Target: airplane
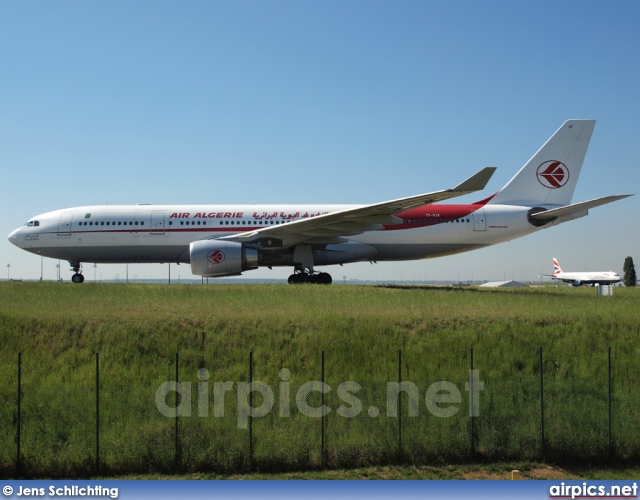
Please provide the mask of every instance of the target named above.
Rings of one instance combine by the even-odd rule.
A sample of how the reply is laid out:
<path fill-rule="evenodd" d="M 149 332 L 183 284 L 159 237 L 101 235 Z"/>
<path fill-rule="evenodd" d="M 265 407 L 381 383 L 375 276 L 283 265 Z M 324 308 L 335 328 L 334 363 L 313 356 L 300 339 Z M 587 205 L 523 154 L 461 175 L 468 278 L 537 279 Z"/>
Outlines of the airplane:
<path fill-rule="evenodd" d="M 477 249 L 507 241 L 587 215 L 588 210 L 633 195 L 616 195 L 570 204 L 596 120 L 567 120 L 503 188 L 492 195 L 470 204 L 443 204 L 439 202 L 484 189 L 496 168 L 488 166 L 453 188 L 369 205 L 158 205 L 83 206 L 52 211 L 34 217 L 7 237 L 11 243 L 34 254 L 69 261 L 75 283 L 83 283 L 82 263 L 190 263 L 192 274 L 204 277 L 234 276 L 261 267 L 291 266 L 294 272 L 288 278 L 289 284 L 308 283 L 331 284 L 330 273 L 317 271 L 315 267 L 358 262 L 401 261 L 439 257 Z"/>
<path fill-rule="evenodd" d="M 552 275 L 541 275 L 550 277 L 554 280 L 560 280 L 566 283 L 569 283 L 574 286 L 591 285 L 607 285 L 617 283 L 622 280 L 618 274 L 612 271 L 606 272 L 563 272 L 556 258 L 553 258 L 554 272 Z"/>

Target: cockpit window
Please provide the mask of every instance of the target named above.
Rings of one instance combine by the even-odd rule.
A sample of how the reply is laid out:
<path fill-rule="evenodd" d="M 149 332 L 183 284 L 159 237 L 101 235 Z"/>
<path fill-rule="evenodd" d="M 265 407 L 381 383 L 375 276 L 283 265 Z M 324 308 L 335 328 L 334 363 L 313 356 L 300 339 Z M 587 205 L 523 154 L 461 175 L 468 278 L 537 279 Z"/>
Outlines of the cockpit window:
<path fill-rule="evenodd" d="M 25 225 L 28 227 L 38 227 L 39 225 L 39 221 L 30 221 Z"/>

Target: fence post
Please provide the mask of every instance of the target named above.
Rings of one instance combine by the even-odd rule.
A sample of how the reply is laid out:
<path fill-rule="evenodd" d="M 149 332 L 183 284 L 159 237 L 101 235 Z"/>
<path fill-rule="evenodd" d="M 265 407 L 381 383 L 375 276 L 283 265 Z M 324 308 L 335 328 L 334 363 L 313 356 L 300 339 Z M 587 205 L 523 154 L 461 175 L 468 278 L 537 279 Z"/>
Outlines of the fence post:
<path fill-rule="evenodd" d="M 17 476 L 19 477 L 21 474 L 21 351 L 18 354 L 18 367 L 17 400 L 17 431 L 16 435 L 17 453 L 16 460 Z"/>
<path fill-rule="evenodd" d="M 398 393 L 397 397 L 398 417 L 398 462 L 402 463 L 403 458 L 402 441 L 402 392 L 400 389 L 402 386 L 402 374 L 401 370 L 402 366 L 402 350 L 398 350 Z"/>
<path fill-rule="evenodd" d="M 612 369 L 611 348 L 609 345 L 608 350 L 608 453 L 611 458 L 612 452 L 612 379 L 611 375 Z"/>
<path fill-rule="evenodd" d="M 473 397 L 474 393 L 473 380 L 474 379 L 473 374 L 474 367 L 473 346 L 470 349 L 470 383 L 469 387 L 470 407 L 470 446 L 471 456 L 475 455 L 475 449 L 474 422 L 474 418 L 472 409 L 474 408 L 474 404 Z"/>
<path fill-rule="evenodd" d="M 175 416 L 174 439 L 175 439 L 174 446 L 174 467 L 177 472 L 179 468 L 179 454 L 180 456 L 179 447 L 179 403 L 178 399 L 179 395 L 179 354 L 177 351 L 175 354 L 175 392 L 176 396 L 175 407 Z"/>
<path fill-rule="evenodd" d="M 540 407 L 541 429 L 541 446 L 542 454 L 544 457 L 545 451 L 545 443 L 544 420 L 544 395 L 543 372 L 543 353 L 541 345 L 539 348 L 539 357 L 540 379 Z"/>
<path fill-rule="evenodd" d="M 324 351 L 321 351 L 321 379 L 322 385 L 320 386 L 324 389 L 321 392 L 321 406 L 323 409 L 321 416 L 321 464 L 323 470 L 326 466 L 325 451 L 325 414 L 324 410 L 325 404 L 325 394 L 324 390 L 325 384 L 325 355 Z"/>
<path fill-rule="evenodd" d="M 95 381 L 96 399 L 95 403 L 96 407 L 96 422 L 95 420 L 96 428 L 96 457 L 95 464 L 96 474 L 99 474 L 99 445 L 100 441 L 99 438 L 100 434 L 99 419 L 100 412 L 99 399 L 99 352 L 96 352 L 96 364 Z"/>
<path fill-rule="evenodd" d="M 249 435 L 249 471 L 253 470 L 253 436 L 252 419 L 253 397 L 253 388 L 252 384 L 253 380 L 253 351 L 249 351 L 249 413 L 248 417 Z"/>

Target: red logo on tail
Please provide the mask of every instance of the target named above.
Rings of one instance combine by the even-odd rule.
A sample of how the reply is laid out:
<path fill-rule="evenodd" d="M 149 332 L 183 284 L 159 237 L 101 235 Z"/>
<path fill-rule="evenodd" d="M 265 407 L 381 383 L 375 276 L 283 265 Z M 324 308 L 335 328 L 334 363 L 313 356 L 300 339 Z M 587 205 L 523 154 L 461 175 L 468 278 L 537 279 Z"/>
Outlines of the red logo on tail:
<path fill-rule="evenodd" d="M 537 170 L 537 178 L 542 185 L 550 189 L 555 189 L 560 188 L 568 182 L 569 178 L 569 170 L 562 162 L 553 160 L 542 163 Z"/>
<path fill-rule="evenodd" d="M 208 261 L 212 264 L 221 264 L 225 259 L 225 255 L 222 251 L 218 250 L 214 250 L 214 251 L 209 252 L 207 256 Z"/>

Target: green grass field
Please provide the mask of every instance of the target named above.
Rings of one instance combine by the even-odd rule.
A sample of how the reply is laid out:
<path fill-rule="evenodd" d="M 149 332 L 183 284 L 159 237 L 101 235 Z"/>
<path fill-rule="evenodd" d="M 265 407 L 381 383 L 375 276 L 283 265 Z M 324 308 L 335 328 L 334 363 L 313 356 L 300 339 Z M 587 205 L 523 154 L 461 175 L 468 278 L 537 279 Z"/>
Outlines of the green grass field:
<path fill-rule="evenodd" d="M 640 452 L 639 290 L 617 288 L 613 297 L 597 297 L 595 289 L 549 287 L 509 290 L 477 290 L 472 288 L 250 285 L 189 285 L 2 283 L 0 289 L 0 373 L 2 380 L 0 419 L 0 475 L 17 475 L 17 358 L 21 353 L 21 473 L 28 476 L 75 477 L 95 471 L 95 353 L 100 352 L 100 471 L 104 474 L 167 472 L 177 469 L 187 472 L 291 471 L 322 468 L 356 467 L 402 463 L 418 466 L 504 460 L 567 460 L 580 463 L 639 460 Z M 253 379 L 271 387 L 275 404 L 265 416 L 253 418 L 251 442 L 248 429 L 239 428 L 239 410 L 246 401 L 235 389 L 249 380 L 249 352 L 253 351 Z M 178 418 L 178 454 L 175 445 L 175 419 L 161 415 L 154 400 L 159 385 L 175 379 L 175 354 L 179 352 L 179 380 L 191 386 L 190 415 Z M 332 410 L 326 417 L 322 450 L 322 419 L 304 415 L 295 399 L 300 386 L 322 378 L 321 351 L 325 352 L 325 404 Z M 414 385 L 419 396 L 412 417 L 408 393 L 403 393 L 400 449 L 398 441 L 398 418 L 387 416 L 388 382 L 398 381 L 398 350 L 402 351 L 401 379 Z M 427 393 L 436 381 L 449 381 L 459 392 L 438 407 L 457 410 L 446 419 L 429 411 Z M 468 383 L 471 350 L 484 389 L 479 394 L 479 415 L 473 419 L 474 442 L 472 448 Z M 340 384 L 349 380 L 358 384 L 361 408 L 355 417 L 340 416 L 340 406 L 358 410 L 339 393 Z M 234 382 L 223 402 L 216 401 L 214 386 L 221 382 Z M 543 353 L 544 411 L 540 401 L 539 346 Z M 609 421 L 608 346 L 611 350 L 612 397 Z M 321 393 L 316 391 L 305 399 L 310 408 L 321 406 Z M 254 392 L 253 407 L 266 407 L 263 395 Z M 197 378 L 201 367 L 209 371 L 207 381 Z M 280 377 L 283 367 L 290 371 L 290 378 Z M 544 442 L 540 421 L 544 414 Z"/>

